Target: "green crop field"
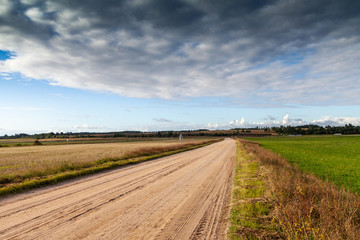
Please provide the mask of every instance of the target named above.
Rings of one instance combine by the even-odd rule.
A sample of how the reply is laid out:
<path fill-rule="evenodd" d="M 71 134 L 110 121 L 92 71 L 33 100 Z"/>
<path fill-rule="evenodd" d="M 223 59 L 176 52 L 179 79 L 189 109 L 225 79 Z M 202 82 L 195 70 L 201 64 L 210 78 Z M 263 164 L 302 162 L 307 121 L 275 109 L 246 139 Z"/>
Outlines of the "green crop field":
<path fill-rule="evenodd" d="M 345 188 L 357 193 L 360 193 L 360 136 L 303 136 L 299 137 L 275 137 L 253 138 L 248 138 L 248 140 L 258 142 L 263 147 L 278 153 L 284 158 L 296 165 L 302 170 L 308 173 L 312 173 L 323 179 L 327 179 L 337 185 Z"/>

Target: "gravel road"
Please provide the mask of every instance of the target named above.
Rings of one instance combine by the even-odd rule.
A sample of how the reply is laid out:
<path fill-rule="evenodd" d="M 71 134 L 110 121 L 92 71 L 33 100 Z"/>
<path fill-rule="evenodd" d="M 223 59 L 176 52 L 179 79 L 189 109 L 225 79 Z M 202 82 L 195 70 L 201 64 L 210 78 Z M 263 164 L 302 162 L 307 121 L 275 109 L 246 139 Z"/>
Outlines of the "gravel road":
<path fill-rule="evenodd" d="M 154 239 L 224 239 L 226 230 L 230 187 L 235 158 L 236 146 L 235 141 L 230 139 L 198 149 L 143 163 L 71 181 L 58 185 L 7 198 L 0 200 L 0 239 Z"/>

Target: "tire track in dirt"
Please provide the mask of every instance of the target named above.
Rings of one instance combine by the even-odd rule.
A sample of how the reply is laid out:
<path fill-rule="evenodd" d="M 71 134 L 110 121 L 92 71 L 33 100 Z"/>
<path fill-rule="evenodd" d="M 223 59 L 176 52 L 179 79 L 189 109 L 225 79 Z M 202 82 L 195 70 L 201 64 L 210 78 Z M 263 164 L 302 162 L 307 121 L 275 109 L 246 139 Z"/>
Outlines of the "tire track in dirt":
<path fill-rule="evenodd" d="M 236 146 L 233 140 L 228 139 L 209 146 L 140 164 L 126 167 L 72 181 L 56 186 L 0 200 L 0 239 L 6 239 L 136 239 L 220 239 L 224 237 L 225 225 L 222 221 L 234 163 Z"/>

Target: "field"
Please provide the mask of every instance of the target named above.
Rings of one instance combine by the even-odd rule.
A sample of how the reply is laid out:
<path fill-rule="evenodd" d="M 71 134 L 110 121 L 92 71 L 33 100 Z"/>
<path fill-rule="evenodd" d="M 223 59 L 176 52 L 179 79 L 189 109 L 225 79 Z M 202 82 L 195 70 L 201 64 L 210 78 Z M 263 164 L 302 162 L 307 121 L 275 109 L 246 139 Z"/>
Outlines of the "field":
<path fill-rule="evenodd" d="M 42 146 L 43 145 L 55 145 L 76 144 L 88 144 L 103 143 L 107 143 L 130 142 L 149 141 L 156 140 L 156 138 L 109 138 L 93 137 L 91 138 L 71 138 L 67 139 L 61 138 L 55 138 L 41 139 L 39 140 Z M 36 139 L 32 138 L 20 138 L 18 139 L 0 139 L 0 148 L 3 147 L 12 147 L 33 146 Z"/>
<path fill-rule="evenodd" d="M 258 142 L 263 147 L 280 154 L 284 158 L 296 165 L 302 170 L 308 173 L 311 173 L 325 180 L 327 179 L 338 186 L 343 187 L 357 193 L 360 193 L 360 136 L 303 136 L 299 137 L 277 137 L 255 138 L 248 138 L 248 140 Z"/>
<path fill-rule="evenodd" d="M 45 178 L 49 176 L 71 171 L 77 171 L 90 168 L 105 169 L 123 165 L 128 163 L 133 158 L 156 156 L 167 153 L 195 147 L 197 145 L 205 144 L 210 139 L 202 138 L 189 138 L 184 140 L 181 145 L 176 138 L 168 139 L 145 141 L 118 142 L 102 143 L 80 144 L 65 144 L 11 147 L 4 147 L 0 148 L 0 188 L 16 183 L 22 183 L 31 180 Z M 130 162 L 135 162 L 140 159 L 135 159 Z"/>

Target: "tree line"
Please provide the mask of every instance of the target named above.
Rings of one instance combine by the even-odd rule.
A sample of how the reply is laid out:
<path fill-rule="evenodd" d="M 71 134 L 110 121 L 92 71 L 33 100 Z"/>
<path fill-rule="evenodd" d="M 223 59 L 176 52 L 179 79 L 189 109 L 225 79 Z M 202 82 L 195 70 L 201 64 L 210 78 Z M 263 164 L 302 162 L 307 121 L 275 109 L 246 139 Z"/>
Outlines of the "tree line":
<path fill-rule="evenodd" d="M 52 132 L 48 133 L 32 134 L 21 133 L 8 136 L 9 135 L 0 136 L 0 139 L 8 139 L 31 138 L 39 139 L 56 138 L 122 138 L 132 138 L 167 137 L 178 137 L 181 132 L 185 136 L 213 136 L 217 137 L 244 136 L 268 136 L 275 132 L 281 135 L 296 135 L 333 134 L 360 134 L 360 126 L 355 126 L 351 124 L 347 124 L 344 126 L 322 126 L 310 124 L 309 125 L 293 126 L 266 127 L 258 128 L 260 127 L 250 128 L 236 128 L 228 130 L 211 130 L 205 129 L 174 131 L 158 131 L 152 132 L 130 131 L 100 133 L 84 132 L 77 133 L 69 132 L 64 133 L 62 132 Z M 263 130 L 263 133 L 253 133 L 252 130 Z"/>
<path fill-rule="evenodd" d="M 360 126 L 355 126 L 351 124 L 347 124 L 344 126 L 323 126 L 315 125 L 309 124 L 311 125 L 293 126 L 288 126 L 272 127 L 272 130 L 279 134 L 290 135 L 297 135 L 299 134 L 304 135 L 325 134 L 360 134 Z"/>

